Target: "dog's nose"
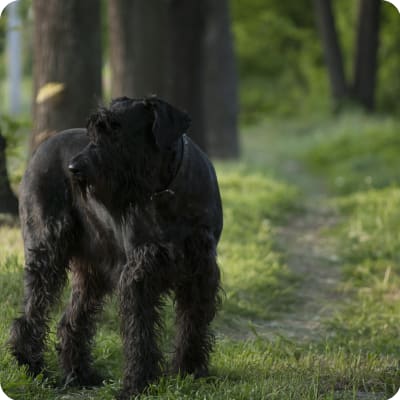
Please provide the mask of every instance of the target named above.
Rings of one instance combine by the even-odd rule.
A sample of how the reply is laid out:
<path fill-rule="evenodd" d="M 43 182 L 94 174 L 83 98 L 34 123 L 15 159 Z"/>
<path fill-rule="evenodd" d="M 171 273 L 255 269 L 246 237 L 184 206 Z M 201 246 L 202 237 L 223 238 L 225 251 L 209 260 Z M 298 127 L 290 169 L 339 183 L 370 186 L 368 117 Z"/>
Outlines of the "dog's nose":
<path fill-rule="evenodd" d="M 80 170 L 76 164 L 72 163 L 70 163 L 68 167 L 69 171 L 73 174 L 76 175 L 80 173 Z"/>

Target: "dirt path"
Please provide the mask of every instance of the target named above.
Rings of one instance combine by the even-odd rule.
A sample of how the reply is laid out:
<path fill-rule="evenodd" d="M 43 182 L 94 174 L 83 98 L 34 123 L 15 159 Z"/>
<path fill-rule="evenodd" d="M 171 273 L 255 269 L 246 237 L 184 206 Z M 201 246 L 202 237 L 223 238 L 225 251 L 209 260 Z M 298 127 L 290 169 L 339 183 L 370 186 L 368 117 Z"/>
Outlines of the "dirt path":
<path fill-rule="evenodd" d="M 338 298 L 337 287 L 340 277 L 338 261 L 333 245 L 323 232 L 337 223 L 337 217 L 328 209 L 323 209 L 310 202 L 307 206 L 305 214 L 296 217 L 287 225 L 277 230 L 278 245 L 282 253 L 286 255 L 286 262 L 288 266 L 300 279 L 299 286 L 296 292 L 301 302 L 293 306 L 293 311 L 282 316 L 277 321 L 271 321 L 264 325 L 264 329 L 269 329 L 271 334 L 280 334 L 298 339 L 304 339 L 315 338 L 324 334 L 323 327 L 320 321 L 330 315 Z"/>
<path fill-rule="evenodd" d="M 304 210 L 296 216 L 291 219 L 287 225 L 277 228 L 275 234 L 279 251 L 285 255 L 285 260 L 291 271 L 299 277 L 299 286 L 296 290 L 300 302 L 292 306 L 292 311 L 282 315 L 276 320 L 266 322 L 256 327 L 257 332 L 272 338 L 278 334 L 298 340 L 315 339 L 326 335 L 322 321 L 332 313 L 339 299 L 337 288 L 340 281 L 340 264 L 334 242 L 326 234 L 326 230 L 338 224 L 338 217 L 334 209 L 329 206 L 328 197 L 323 185 L 317 178 L 310 176 L 297 165 L 291 167 L 297 175 L 301 175 L 301 185 L 304 195 Z"/>

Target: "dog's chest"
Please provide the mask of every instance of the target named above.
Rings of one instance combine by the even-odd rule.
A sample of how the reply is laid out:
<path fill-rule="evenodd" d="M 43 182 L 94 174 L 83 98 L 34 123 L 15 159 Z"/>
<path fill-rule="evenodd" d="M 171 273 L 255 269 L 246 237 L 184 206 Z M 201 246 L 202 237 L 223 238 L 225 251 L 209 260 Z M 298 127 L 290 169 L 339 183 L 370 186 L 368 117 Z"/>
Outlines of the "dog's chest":
<path fill-rule="evenodd" d="M 129 257 L 140 247 L 158 243 L 173 249 L 174 255 L 178 254 L 190 225 L 183 224 L 176 215 L 169 212 L 163 207 L 163 212 L 153 204 L 149 207 L 139 208 L 134 206 L 121 217 L 115 217 L 104 205 L 92 198 L 88 198 L 85 206 L 86 230 L 86 248 L 90 247 L 90 252 L 100 261 L 98 267 L 107 269 L 111 267 L 117 277 Z"/>
<path fill-rule="evenodd" d="M 162 240 L 164 230 L 160 225 L 160 220 L 154 210 L 141 210 L 134 207 L 122 216 L 115 216 L 102 204 L 93 198 L 88 198 L 86 204 L 87 226 L 88 234 L 95 247 L 106 247 L 110 250 L 110 246 L 113 246 L 116 253 L 126 253 L 131 247 L 142 243 L 158 241 Z"/>
<path fill-rule="evenodd" d="M 93 198 L 88 198 L 86 204 L 86 219 L 85 230 L 92 245 L 97 253 L 107 252 L 109 256 L 115 257 L 124 253 L 123 245 L 124 241 L 123 232 L 121 225 L 105 206 Z"/>

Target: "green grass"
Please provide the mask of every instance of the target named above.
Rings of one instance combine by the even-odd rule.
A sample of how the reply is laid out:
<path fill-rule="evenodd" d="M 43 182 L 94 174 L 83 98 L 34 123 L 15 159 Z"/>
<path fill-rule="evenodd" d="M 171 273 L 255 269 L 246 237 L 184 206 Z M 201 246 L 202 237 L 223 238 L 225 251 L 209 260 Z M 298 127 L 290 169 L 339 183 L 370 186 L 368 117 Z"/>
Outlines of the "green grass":
<path fill-rule="evenodd" d="M 400 178 L 399 172 L 400 166 L 399 150 L 400 146 L 399 122 L 391 118 L 376 118 L 359 115 L 349 115 L 340 120 L 338 124 L 328 126 L 324 125 L 315 131 L 314 138 L 316 143 L 305 154 L 304 160 L 313 171 L 326 179 L 328 184 L 332 190 L 344 194 L 360 190 L 366 190 L 372 188 L 382 188 L 392 184 L 400 184 Z"/>
<path fill-rule="evenodd" d="M 232 395 L 238 398 L 247 398 L 249 390 L 259 393 L 266 393 L 265 384 L 254 386 L 257 375 L 250 379 L 255 370 L 262 374 L 264 357 L 257 354 L 255 344 L 231 340 L 230 336 L 242 337 L 253 335 L 252 320 L 269 320 L 290 307 L 295 299 L 296 278 L 288 269 L 281 255 L 274 250 L 274 239 L 271 228 L 274 223 L 283 220 L 295 209 L 298 193 L 293 187 L 277 181 L 258 170 L 251 171 L 242 166 L 218 164 L 218 171 L 225 212 L 225 227 L 219 250 L 219 262 L 221 266 L 225 294 L 223 307 L 215 323 L 218 341 L 212 364 L 215 376 L 206 381 L 195 382 L 190 378 L 179 380 L 172 378 L 164 380 L 150 390 L 152 394 L 168 398 L 201 398 L 221 389 L 216 398 L 226 398 Z M 114 300 L 107 304 L 100 326 L 94 351 L 96 366 L 108 377 L 107 384 L 102 388 L 90 391 L 61 390 L 54 388 L 61 379 L 57 366 L 55 350 L 55 321 L 51 326 L 48 350 L 46 357 L 50 373 L 47 381 L 40 378 L 33 380 L 26 376 L 23 368 L 18 368 L 3 344 L 0 350 L 0 380 L 6 392 L 14 399 L 31 398 L 92 398 L 111 398 L 120 385 L 122 358 L 118 327 L 117 308 Z M 22 252 L 18 229 L 2 227 L 0 246 L 8 250 L 2 255 L 0 267 L 1 302 L 0 311 L 3 315 L 0 327 L 0 342 L 5 343 L 11 321 L 18 313 L 22 296 Z M 167 332 L 164 347 L 168 351 L 173 334 L 173 308 L 169 303 L 166 309 L 166 320 Z M 246 372 L 246 378 L 239 378 L 245 370 L 236 368 L 242 361 L 251 366 L 253 360 L 259 365 Z M 53 320 L 57 321 L 62 308 L 61 304 L 54 314 Z M 62 304 L 67 300 L 66 292 Z M 242 359 L 244 353 L 247 360 Z"/>
<path fill-rule="evenodd" d="M 345 307 L 342 313 L 333 323 L 343 340 L 348 342 L 349 346 L 356 349 L 374 348 L 376 352 L 393 356 L 400 359 L 400 341 L 396 340 L 400 333 L 400 187 L 391 187 L 379 190 L 373 189 L 338 198 L 336 202 L 344 216 L 343 221 L 333 233 L 338 239 L 342 250 L 344 278 L 343 291 L 352 293 L 354 298 Z M 347 318 L 347 324 L 343 323 Z"/>
<path fill-rule="evenodd" d="M 211 361 L 211 377 L 204 379 L 166 377 L 150 387 L 143 399 L 306 399 L 386 399 L 392 396 L 400 385 L 400 209 L 400 173 L 396 163 L 400 152 L 396 132 L 400 131 L 400 122 L 389 118 L 368 117 L 358 114 L 344 116 L 335 120 L 269 121 L 247 130 L 243 136 L 244 153 L 240 163 L 216 163 L 224 206 L 224 230 L 219 249 L 219 257 L 225 294 L 222 308 L 214 324 L 218 340 Z M 107 378 L 103 387 L 91 390 L 62 389 L 59 384 L 60 377 L 55 350 L 55 325 L 68 293 L 55 311 L 46 356 L 50 376 L 33 379 L 26 376 L 24 369 L 17 366 L 5 347 L 11 320 L 18 314 L 22 292 L 22 248 L 18 227 L 0 226 L 0 314 L 0 383 L 10 397 L 17 399 L 112 399 L 120 386 L 122 360 L 116 301 L 107 302 L 99 328 L 94 349 L 95 365 Z M 306 277 L 295 273 L 287 265 L 284 244 L 277 245 L 277 233 L 280 226 L 290 226 L 292 218 L 300 218 L 314 204 L 309 200 L 322 193 L 325 206 L 337 211 L 338 223 L 324 232 L 325 236 L 334 243 L 342 277 L 338 284 L 333 314 L 324 319 L 325 336 L 305 340 L 279 335 L 268 335 L 268 321 L 278 321 L 289 313 L 299 312 L 303 300 L 297 291 Z M 173 332 L 173 308 L 170 302 L 166 305 L 165 332 L 162 345 L 169 357 Z"/>
<path fill-rule="evenodd" d="M 267 177 L 258 172 L 242 172 L 240 167 L 235 171 L 224 172 L 222 164 L 219 170 L 222 199 L 224 206 L 224 229 L 222 241 L 219 247 L 219 259 L 222 270 L 222 278 L 226 295 L 226 300 L 221 314 L 226 322 L 232 321 L 241 316 L 256 318 L 268 319 L 290 306 L 293 301 L 293 291 L 296 280 L 282 261 L 282 257 L 273 248 L 274 241 L 271 229 L 273 222 L 286 217 L 295 206 L 298 193 L 292 187 Z"/>

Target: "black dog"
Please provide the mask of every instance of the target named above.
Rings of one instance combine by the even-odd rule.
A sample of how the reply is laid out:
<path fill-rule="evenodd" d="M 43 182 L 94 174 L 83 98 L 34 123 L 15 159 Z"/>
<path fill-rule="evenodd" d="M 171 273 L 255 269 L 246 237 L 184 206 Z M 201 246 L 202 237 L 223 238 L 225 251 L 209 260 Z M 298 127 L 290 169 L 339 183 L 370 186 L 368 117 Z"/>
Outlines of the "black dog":
<path fill-rule="evenodd" d="M 124 97 L 114 100 L 108 108 L 102 108 L 89 118 L 87 129 L 72 129 L 58 134 L 42 144 L 33 156 L 25 174 L 20 190 L 20 210 L 25 250 L 25 289 L 24 314 L 13 323 L 10 342 L 12 350 L 19 363 L 27 365 L 32 374 L 37 374 L 43 367 L 43 353 L 49 312 L 65 283 L 68 269 L 72 274 L 72 298 L 58 326 L 60 362 L 65 374 L 66 383 L 87 386 L 101 383 L 101 379 L 92 368 L 90 347 L 95 331 L 95 323 L 105 296 L 118 289 L 125 360 L 123 388 L 119 398 L 124 399 L 140 392 L 160 375 L 162 355 L 156 343 L 161 332 L 159 311 L 163 304 L 163 296 L 173 292 L 176 306 L 176 347 L 172 366 L 175 373 L 203 376 L 208 373 L 209 356 L 213 341 L 210 325 L 219 302 L 220 273 L 216 261 L 216 248 L 222 229 L 222 209 L 215 171 L 206 156 L 184 133 L 191 123 L 187 114 L 156 98 L 135 100 Z"/>

